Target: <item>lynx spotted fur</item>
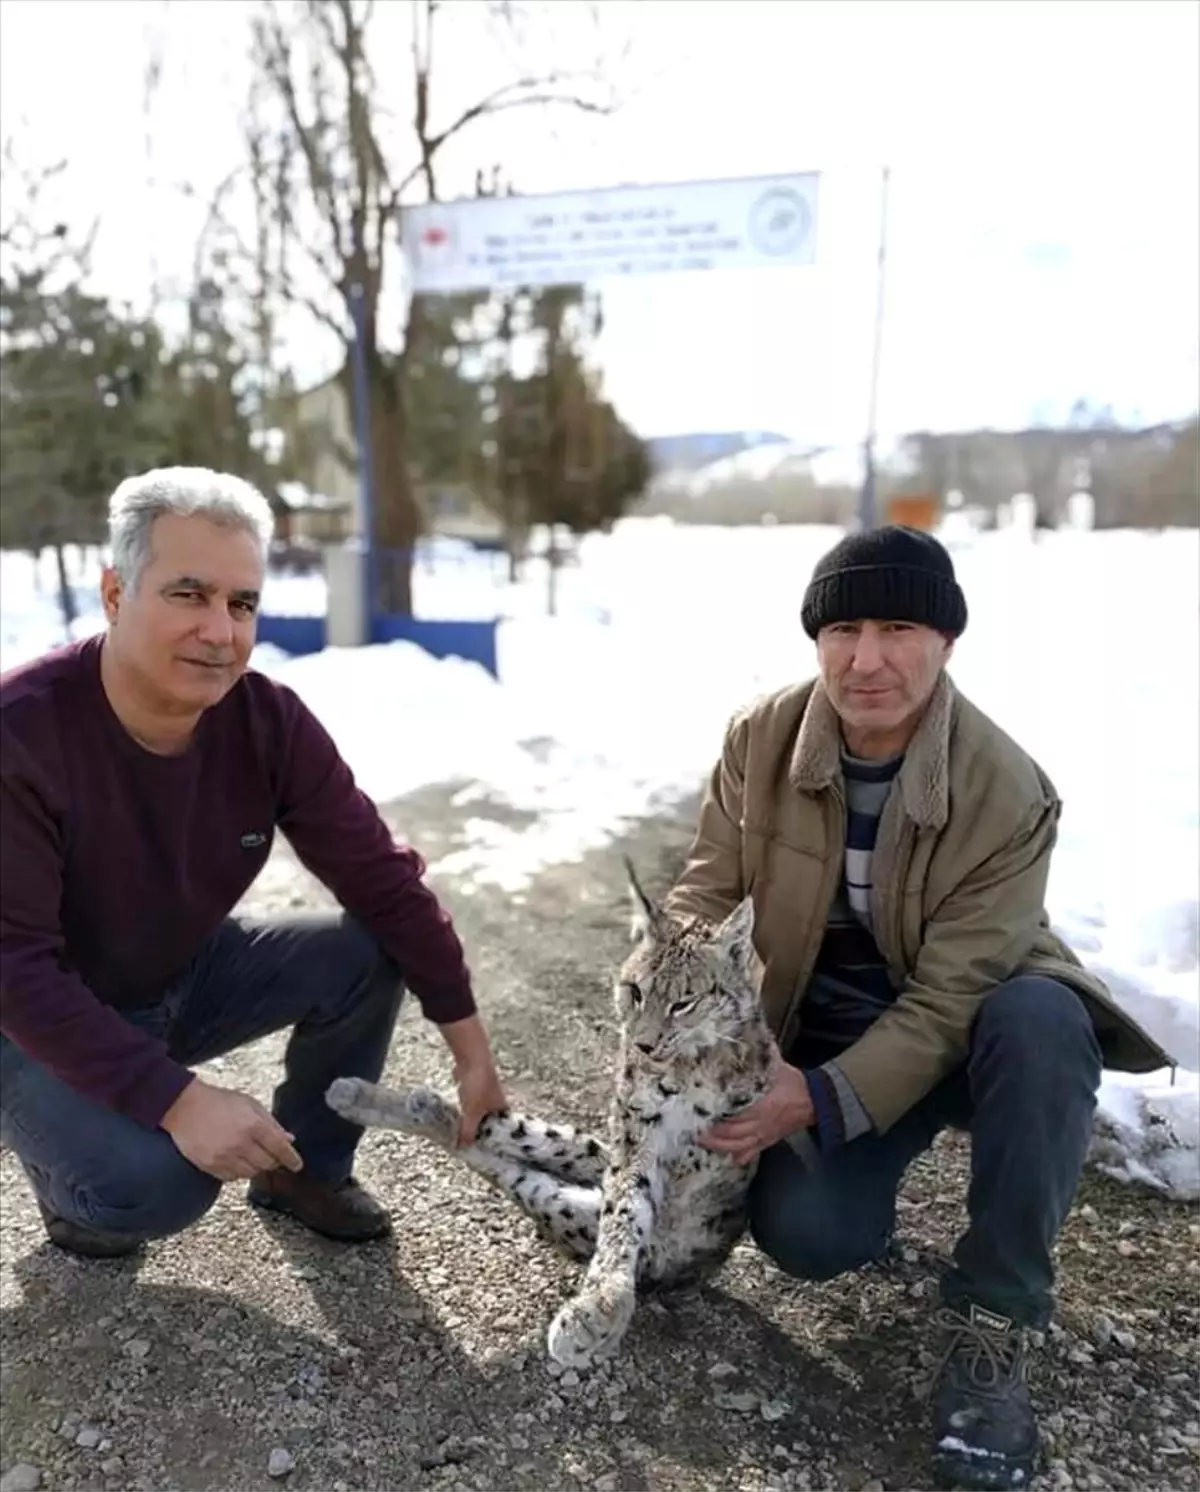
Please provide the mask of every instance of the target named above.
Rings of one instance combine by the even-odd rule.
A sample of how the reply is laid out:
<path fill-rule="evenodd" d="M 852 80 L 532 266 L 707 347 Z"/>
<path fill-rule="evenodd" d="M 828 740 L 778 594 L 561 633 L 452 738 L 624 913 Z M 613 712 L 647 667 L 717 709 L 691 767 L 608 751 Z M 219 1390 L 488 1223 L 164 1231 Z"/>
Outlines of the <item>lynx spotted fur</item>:
<path fill-rule="evenodd" d="M 719 925 L 669 918 L 643 894 L 629 866 L 636 944 L 617 975 L 614 994 L 620 1030 L 620 1048 L 607 1145 L 572 1128 L 515 1113 L 489 1115 L 469 1148 L 455 1149 L 459 1115 L 453 1104 L 427 1088 L 401 1092 L 356 1079 L 337 1079 L 326 1097 L 334 1111 L 359 1125 L 396 1129 L 435 1141 L 519 1205 L 551 1243 L 588 1265 L 581 1289 L 560 1309 L 548 1331 L 548 1351 L 562 1366 L 585 1367 L 616 1352 L 635 1310 L 637 1289 L 691 1283 L 719 1269 L 746 1226 L 746 1196 L 754 1170 L 696 1144 L 698 1134 L 754 1102 L 769 1086 L 775 1049 L 762 1015 L 757 989 L 759 966 L 752 944 L 753 908 L 748 897 Z"/>

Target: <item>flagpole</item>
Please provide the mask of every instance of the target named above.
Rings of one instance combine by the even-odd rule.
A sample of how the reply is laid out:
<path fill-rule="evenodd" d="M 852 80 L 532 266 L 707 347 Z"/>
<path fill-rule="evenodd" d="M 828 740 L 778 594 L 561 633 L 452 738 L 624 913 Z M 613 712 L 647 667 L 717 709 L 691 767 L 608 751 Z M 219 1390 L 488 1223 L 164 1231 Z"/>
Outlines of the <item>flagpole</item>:
<path fill-rule="evenodd" d="M 876 302 L 869 388 L 867 428 L 864 443 L 863 481 L 860 496 L 858 522 L 860 530 L 868 530 L 877 526 L 877 478 L 875 462 L 875 445 L 877 434 L 877 411 L 885 295 L 890 174 L 890 166 L 884 165 L 881 177 L 880 228 L 877 264 Z"/>

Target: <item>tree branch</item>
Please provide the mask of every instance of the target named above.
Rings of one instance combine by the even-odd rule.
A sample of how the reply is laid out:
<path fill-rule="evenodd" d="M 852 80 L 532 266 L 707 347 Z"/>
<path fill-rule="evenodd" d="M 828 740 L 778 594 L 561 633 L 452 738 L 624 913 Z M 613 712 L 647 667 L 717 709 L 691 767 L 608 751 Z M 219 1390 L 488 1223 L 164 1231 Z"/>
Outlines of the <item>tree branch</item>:
<path fill-rule="evenodd" d="M 531 91 L 519 97 L 510 96 L 522 90 L 549 89 L 569 81 L 569 75 L 555 75 L 543 79 L 525 78 L 505 85 L 467 109 L 448 127 L 432 137 L 429 142 L 432 151 L 438 150 L 451 138 L 479 118 L 513 108 L 535 105 L 564 105 L 582 112 L 607 115 L 613 112 L 613 105 L 585 99 L 576 94 L 564 95 Z"/>
<path fill-rule="evenodd" d="M 322 111 L 319 64 L 314 58 L 312 84 L 313 102 L 318 116 L 313 125 L 307 125 L 301 115 L 298 96 L 292 74 L 290 48 L 273 5 L 264 19 L 255 21 L 253 31 L 256 46 L 262 66 L 284 107 L 295 139 L 300 146 L 306 165 L 313 197 L 326 220 L 339 256 L 345 260 L 347 250 L 334 187 L 332 169 L 317 147 L 316 137 L 328 138 L 329 122 Z M 310 10 L 325 22 L 322 12 L 310 1 Z"/>
<path fill-rule="evenodd" d="M 550 88 L 560 81 L 557 77 L 543 80 L 524 79 L 506 85 L 467 109 L 447 127 L 433 136 L 422 140 L 422 161 L 403 178 L 394 194 L 397 200 L 422 175 L 426 175 L 431 200 L 436 200 L 436 193 L 432 188 L 432 162 L 437 152 L 452 138 L 480 118 L 497 114 L 512 109 L 533 106 L 563 106 L 586 113 L 608 115 L 614 112 L 612 105 L 586 99 L 574 94 L 558 94 L 547 92 L 529 92 L 517 97 L 509 96 L 521 89 Z"/>
<path fill-rule="evenodd" d="M 193 285 L 199 285 L 203 279 L 205 258 L 213 253 L 213 237 L 219 233 L 231 243 L 234 254 L 241 265 L 250 267 L 259 283 L 252 288 L 235 275 L 233 285 L 252 305 L 258 303 L 261 322 L 261 303 L 269 293 L 277 295 L 287 303 L 302 306 L 340 339 L 346 338 L 345 326 L 334 313 L 309 296 L 298 291 L 284 259 L 273 270 L 267 265 L 261 242 L 256 252 L 248 246 L 225 212 L 225 202 L 230 192 L 247 167 L 239 164 L 220 181 L 208 206 L 205 223 L 198 238 L 193 261 Z M 321 249 L 302 235 L 291 233 L 292 247 L 298 245 L 310 258 L 323 277 L 336 287 L 339 278 L 322 256 Z M 286 233 L 292 227 L 285 200 L 275 203 L 281 230 Z"/>

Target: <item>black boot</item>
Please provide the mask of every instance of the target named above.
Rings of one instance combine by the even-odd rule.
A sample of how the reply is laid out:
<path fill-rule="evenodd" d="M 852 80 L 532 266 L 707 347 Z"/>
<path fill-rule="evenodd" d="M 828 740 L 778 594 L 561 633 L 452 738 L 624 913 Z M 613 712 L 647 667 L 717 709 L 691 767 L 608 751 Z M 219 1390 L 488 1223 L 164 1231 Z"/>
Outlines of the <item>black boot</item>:
<path fill-rule="evenodd" d="M 946 1306 L 937 1313 L 936 1324 L 945 1334 L 944 1353 L 933 1388 L 933 1468 L 938 1487 L 946 1489 L 1011 1489 L 1028 1485 L 1038 1447 L 1038 1432 L 1027 1381 L 1025 1332 L 1006 1318 L 971 1304 L 961 1311 Z"/>

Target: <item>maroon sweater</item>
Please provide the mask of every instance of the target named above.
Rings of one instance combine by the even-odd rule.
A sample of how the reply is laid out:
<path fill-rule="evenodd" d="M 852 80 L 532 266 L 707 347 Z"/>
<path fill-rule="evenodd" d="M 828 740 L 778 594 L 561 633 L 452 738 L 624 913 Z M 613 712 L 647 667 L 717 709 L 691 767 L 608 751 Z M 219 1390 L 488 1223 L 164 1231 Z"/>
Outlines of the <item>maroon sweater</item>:
<path fill-rule="evenodd" d="M 415 850 L 399 847 L 321 725 L 291 689 L 251 671 L 201 721 L 191 747 L 179 757 L 159 757 L 139 747 L 117 721 L 100 682 L 98 636 L 48 655 L 0 677 L 0 1031 L 77 1092 L 155 1127 L 191 1077 L 158 1042 L 121 1017 L 119 1010 L 156 1001 L 188 965 L 264 867 L 277 826 L 300 858 L 393 958 L 429 1020 L 446 1024 L 473 1014 L 475 1007 L 461 944 L 433 893 L 422 882 L 425 865 Z"/>

